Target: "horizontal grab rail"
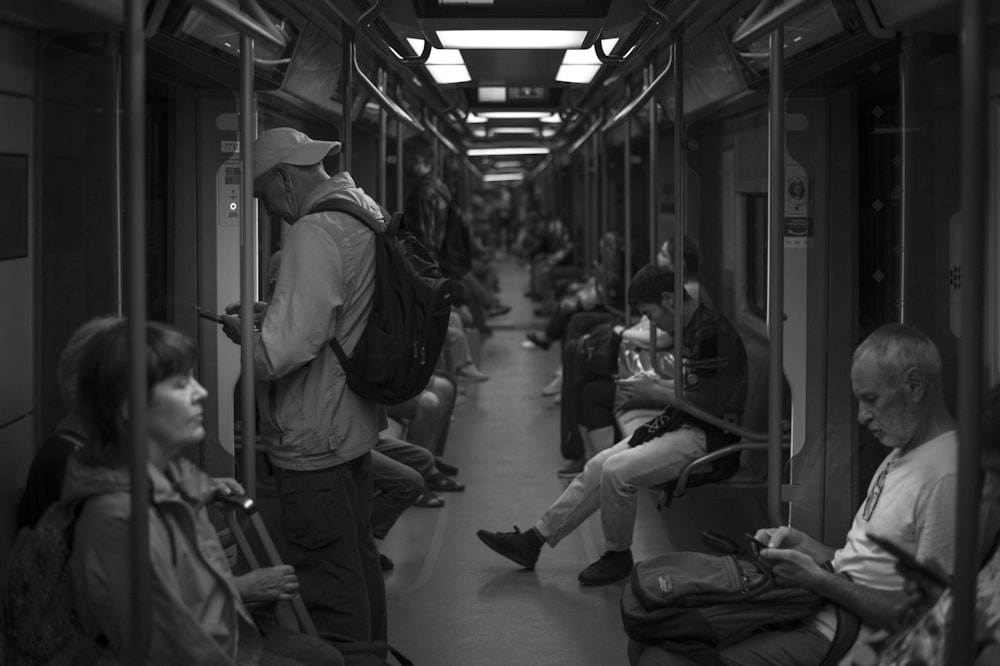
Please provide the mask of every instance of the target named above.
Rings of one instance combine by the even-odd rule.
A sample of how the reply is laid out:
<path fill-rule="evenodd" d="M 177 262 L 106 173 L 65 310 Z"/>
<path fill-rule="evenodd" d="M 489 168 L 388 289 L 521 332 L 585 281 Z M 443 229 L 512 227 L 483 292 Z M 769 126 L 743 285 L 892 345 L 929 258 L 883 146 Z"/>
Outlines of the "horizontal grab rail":
<path fill-rule="evenodd" d="M 632 101 L 628 103 L 620 110 L 601 127 L 601 132 L 607 132 L 632 116 L 635 111 L 649 100 L 652 95 L 672 71 L 673 67 L 676 44 L 672 44 L 668 61 L 662 72 L 655 77 Z"/>
<path fill-rule="evenodd" d="M 350 55 L 351 65 L 358 78 L 386 110 L 390 111 L 396 118 L 405 123 L 418 132 L 426 132 L 427 128 L 422 123 L 389 97 L 363 72 L 357 59 L 356 44 L 350 43 Z"/>
<path fill-rule="evenodd" d="M 568 151 L 569 155 L 574 153 L 599 129 L 603 121 L 603 111 L 598 111 L 599 116 L 591 126 L 569 147 Z"/>
<path fill-rule="evenodd" d="M 249 16 L 235 7 L 220 0 L 194 0 L 194 3 L 240 32 L 255 36 L 281 49 L 286 48 L 288 44 L 287 39 L 271 25 L 270 19 L 255 0 L 242 0 L 242 4 L 248 7 L 254 16 Z"/>
<path fill-rule="evenodd" d="M 443 144 L 453 153 L 457 155 L 461 153 L 457 146 L 443 134 L 440 130 L 431 120 L 428 113 L 425 110 L 425 116 L 424 121 L 426 126 L 437 139 Z"/>
<path fill-rule="evenodd" d="M 734 46 L 742 47 L 769 33 L 778 27 L 783 25 L 804 11 L 818 5 L 820 0 L 793 0 L 783 3 L 778 0 L 762 0 L 759 4 L 736 31 L 732 39 Z M 777 8 L 775 4 L 781 4 Z"/>

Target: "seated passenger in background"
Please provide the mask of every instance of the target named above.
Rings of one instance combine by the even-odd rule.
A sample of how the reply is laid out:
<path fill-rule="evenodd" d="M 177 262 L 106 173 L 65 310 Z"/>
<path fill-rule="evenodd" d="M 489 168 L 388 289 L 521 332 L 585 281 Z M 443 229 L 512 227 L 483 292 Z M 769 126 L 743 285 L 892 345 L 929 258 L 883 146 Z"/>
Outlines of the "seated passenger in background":
<path fill-rule="evenodd" d="M 700 252 L 695 242 L 685 235 L 683 247 L 683 267 L 684 289 L 695 301 L 710 309 L 715 309 L 712 300 L 699 283 Z M 636 324 L 626 330 L 622 339 L 640 348 L 649 348 L 649 319 L 643 315 Z M 662 244 L 656 256 L 656 264 L 674 271 L 674 255 L 675 249 L 674 240 L 671 236 Z M 657 329 L 657 349 L 667 349 L 672 347 L 672 326 L 665 330 Z"/>
<path fill-rule="evenodd" d="M 234 662 L 252 664 L 343 664 L 342 656 L 325 641 L 284 630 L 271 631 L 263 640 L 243 602 L 206 508 L 215 495 L 215 482 L 179 454 L 204 439 L 203 406 L 207 393 L 192 374 L 198 356 L 193 342 L 179 331 L 158 323 L 146 324 L 148 400 L 148 470 L 150 487 L 149 528 L 150 539 L 152 620 L 148 664 L 217 664 Z M 129 359 L 127 321 L 122 320 L 93 334 L 79 358 L 76 398 L 87 436 L 87 445 L 69 457 L 62 500 L 71 510 L 79 509 L 70 561 L 75 608 L 85 631 L 95 638 L 103 633 L 115 655 L 124 656 L 131 624 L 131 586 L 127 575 L 131 509 L 129 467 L 133 443 L 129 441 L 128 398 Z M 290 598 L 298 592 L 298 582 L 293 575 L 277 577 L 251 589 L 270 598 Z"/>
<path fill-rule="evenodd" d="M 874 663 L 878 666 L 907 666 L 919 664 L 946 664 L 946 638 L 951 632 L 953 597 L 951 588 L 944 589 L 899 563 L 900 570 L 907 580 L 904 589 L 907 598 L 897 614 L 897 630 L 883 640 L 877 657 L 871 652 L 852 655 L 851 666 L 866 666 Z M 993 666 L 1000 663 L 1000 546 L 995 539 L 990 558 L 980 571 L 977 579 L 974 640 L 976 647 L 975 666 Z M 995 506 L 1000 502 L 1000 385 L 993 388 L 985 397 L 982 425 L 983 502 Z"/>
<path fill-rule="evenodd" d="M 760 555 L 769 563 L 779 584 L 810 589 L 831 602 L 813 620 L 783 631 L 764 631 L 720 651 L 719 663 L 762 666 L 821 664 L 829 649 L 836 630 L 834 602 L 856 615 L 863 622 L 857 641 L 866 644 L 876 629 L 888 627 L 895 621 L 897 607 L 904 601 L 903 578 L 896 569 L 896 558 L 866 536 L 870 533 L 893 541 L 922 562 L 933 563 L 951 574 L 954 554 L 957 448 L 955 425 L 942 395 L 940 356 L 933 342 L 916 329 L 902 324 L 889 324 L 874 331 L 855 351 L 851 371 L 852 389 L 859 402 L 858 421 L 867 426 L 880 442 L 891 449 L 871 480 L 866 501 L 856 514 L 844 546 L 836 550 L 797 530 L 787 526 L 758 530 L 755 538 L 770 545 Z M 632 666 L 657 666 L 692 663 L 657 647 L 632 643 L 628 649 Z M 984 507 L 984 534 L 995 534 L 998 525 L 997 506 Z"/>
<path fill-rule="evenodd" d="M 60 498 L 67 459 L 72 452 L 85 445 L 83 420 L 78 410 L 78 402 L 75 397 L 78 361 L 85 346 L 95 333 L 110 327 L 120 320 L 116 317 L 105 316 L 92 319 L 84 323 L 73 333 L 59 357 L 57 371 L 57 383 L 63 404 L 69 411 L 59 423 L 55 431 L 43 443 L 34 456 L 29 471 L 25 488 L 18 505 L 17 518 L 18 528 L 33 528 L 46 509 Z"/>
<path fill-rule="evenodd" d="M 451 381 L 441 375 L 434 375 L 425 391 L 416 397 L 399 404 L 387 407 L 388 417 L 406 424 L 406 440 L 431 452 L 435 459 L 435 468 L 425 480 L 427 488 L 434 491 L 462 491 L 466 486 L 449 477 L 457 474 L 458 470 L 441 459 L 447 440 L 452 415 L 455 407 L 456 387 Z"/>
<path fill-rule="evenodd" d="M 606 553 L 578 575 L 581 583 L 591 585 L 611 583 L 628 577 L 633 565 L 631 546 L 637 507 L 637 489 L 656 486 L 675 479 L 686 464 L 729 442 L 728 437 L 719 430 L 668 404 L 652 421 L 640 427 L 634 435 L 595 455 L 528 532 L 489 532 L 481 529 L 477 534 L 488 547 L 526 568 L 533 568 L 544 543 L 554 546 L 600 508 Z M 676 307 L 680 307 L 684 325 L 683 347 L 689 355 L 685 359 L 685 396 L 696 406 L 720 418 L 739 419 L 746 398 L 747 356 L 739 334 L 725 318 L 693 301 L 685 291 L 683 303 L 675 303 L 674 274 L 668 269 L 652 265 L 640 269 L 629 286 L 629 303 L 661 327 L 670 327 Z M 675 403 L 673 383 L 649 376 L 637 380 L 656 386 L 665 403 Z"/>
<path fill-rule="evenodd" d="M 479 369 L 473 358 L 464 322 L 459 312 L 453 309 L 450 315 L 447 333 L 447 344 L 444 350 L 442 359 L 446 361 L 445 367 L 451 367 L 457 379 L 473 382 L 486 382 L 490 378 Z"/>

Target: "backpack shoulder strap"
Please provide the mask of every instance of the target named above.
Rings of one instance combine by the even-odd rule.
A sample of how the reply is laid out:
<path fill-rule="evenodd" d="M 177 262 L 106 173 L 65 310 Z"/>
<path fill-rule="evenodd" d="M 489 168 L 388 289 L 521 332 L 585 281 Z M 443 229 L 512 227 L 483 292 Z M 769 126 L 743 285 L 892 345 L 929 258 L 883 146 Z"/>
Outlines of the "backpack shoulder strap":
<path fill-rule="evenodd" d="M 339 212 L 347 214 L 362 222 L 371 230 L 376 233 L 381 232 L 374 218 L 370 212 L 360 205 L 347 199 L 337 197 L 333 197 L 322 201 L 315 205 L 307 214 L 311 214 L 321 212 Z M 389 214 L 380 205 L 380 208 L 387 223 L 390 219 Z"/>

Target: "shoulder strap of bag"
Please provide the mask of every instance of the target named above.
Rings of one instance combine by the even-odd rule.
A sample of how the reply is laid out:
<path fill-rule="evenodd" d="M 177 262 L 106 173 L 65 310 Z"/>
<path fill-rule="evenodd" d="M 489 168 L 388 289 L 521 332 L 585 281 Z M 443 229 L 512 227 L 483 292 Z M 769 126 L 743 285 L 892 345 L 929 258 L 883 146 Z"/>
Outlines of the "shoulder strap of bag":
<path fill-rule="evenodd" d="M 374 232 L 379 233 L 377 225 L 371 213 L 363 207 L 356 203 L 347 199 L 337 197 L 333 197 L 322 201 L 316 204 L 307 214 L 311 214 L 321 212 L 339 212 L 347 214 L 362 222 L 370 229 Z M 388 221 L 390 219 L 383 209 L 384 219 Z"/>
<path fill-rule="evenodd" d="M 829 649 L 820 666 L 836 666 L 851 648 L 857 639 L 861 624 L 860 620 L 854 613 L 839 605 L 835 605 L 836 621 L 836 630 Z M 849 580 L 853 580 L 845 573 L 840 573 Z"/>

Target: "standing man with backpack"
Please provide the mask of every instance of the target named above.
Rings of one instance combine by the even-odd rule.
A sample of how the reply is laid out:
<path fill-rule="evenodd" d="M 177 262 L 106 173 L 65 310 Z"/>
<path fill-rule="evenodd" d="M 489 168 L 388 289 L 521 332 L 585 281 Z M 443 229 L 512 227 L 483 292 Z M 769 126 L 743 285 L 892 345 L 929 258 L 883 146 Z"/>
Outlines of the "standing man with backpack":
<path fill-rule="evenodd" d="M 281 264 L 270 303 L 255 337 L 254 353 L 260 432 L 274 466 L 290 561 L 300 578 L 302 595 L 322 636 L 342 642 L 386 640 L 387 631 L 385 589 L 371 527 L 373 487 L 371 451 L 379 437 L 379 406 L 350 389 L 344 368 L 328 342 L 335 338 L 349 356 L 363 333 L 372 307 L 375 284 L 375 233 L 353 215 L 330 211 L 311 213 L 324 201 L 341 198 L 364 208 L 383 228 L 386 222 L 378 205 L 343 170 L 328 174 L 322 160 L 339 155 L 341 144 L 335 141 L 316 141 L 296 129 L 282 127 L 262 133 L 255 142 L 253 176 L 256 195 L 270 215 L 277 215 L 292 226 L 284 237 Z M 229 316 L 223 330 L 235 342 L 240 343 L 238 318 Z"/>

